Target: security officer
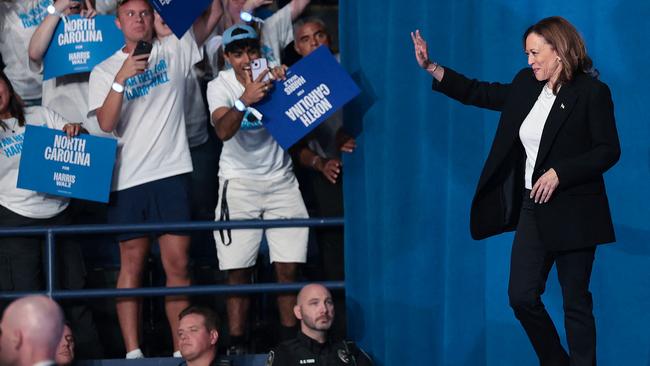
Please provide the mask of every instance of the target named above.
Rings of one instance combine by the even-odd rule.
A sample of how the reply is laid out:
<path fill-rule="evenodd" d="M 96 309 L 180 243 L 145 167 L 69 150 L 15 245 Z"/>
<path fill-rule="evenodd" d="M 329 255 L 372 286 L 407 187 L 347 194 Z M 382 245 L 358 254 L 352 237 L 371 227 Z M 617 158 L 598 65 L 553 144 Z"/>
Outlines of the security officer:
<path fill-rule="evenodd" d="M 339 365 L 368 366 L 373 365 L 370 357 L 352 342 L 346 341 L 333 341 L 328 339 L 327 334 L 332 324 L 334 317 L 334 306 L 330 292 L 324 286 L 317 284 L 309 284 L 302 288 L 297 298 L 297 303 L 294 309 L 294 314 L 301 323 L 301 330 L 295 339 L 281 343 L 277 348 L 269 353 L 267 366 L 291 366 L 298 365 L 331 366 Z"/>

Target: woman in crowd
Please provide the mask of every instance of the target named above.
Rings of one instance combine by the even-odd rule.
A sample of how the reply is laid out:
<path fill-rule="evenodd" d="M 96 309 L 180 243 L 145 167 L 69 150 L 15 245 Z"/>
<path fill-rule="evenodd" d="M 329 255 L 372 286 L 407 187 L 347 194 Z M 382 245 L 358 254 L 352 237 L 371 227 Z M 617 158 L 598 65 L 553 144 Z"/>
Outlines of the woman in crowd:
<path fill-rule="evenodd" d="M 17 180 L 26 124 L 64 130 L 68 136 L 78 135 L 81 130 L 80 124 L 67 122 L 60 116 L 47 108 L 39 106 L 25 108 L 5 73 L 0 70 L 0 227 L 61 225 L 66 224 L 68 220 L 65 212 L 69 199 L 17 188 Z M 0 291 L 36 291 L 42 288 L 41 257 L 41 237 L 0 237 Z M 64 253 L 63 258 L 81 258 L 81 254 Z"/>

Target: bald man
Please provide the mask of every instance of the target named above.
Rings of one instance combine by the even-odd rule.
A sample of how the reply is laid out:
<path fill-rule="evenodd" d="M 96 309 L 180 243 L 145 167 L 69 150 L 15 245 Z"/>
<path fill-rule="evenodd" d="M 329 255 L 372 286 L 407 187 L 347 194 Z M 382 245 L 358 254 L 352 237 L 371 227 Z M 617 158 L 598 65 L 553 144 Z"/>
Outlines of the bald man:
<path fill-rule="evenodd" d="M 6 309 L 0 322 L 0 366 L 32 366 L 38 364 L 40 366 L 53 365 L 57 348 L 63 332 L 63 312 L 56 302 L 45 296 L 28 296 L 12 302 Z"/>
<path fill-rule="evenodd" d="M 296 338 L 282 343 L 274 350 L 269 353 L 267 365 L 291 366 L 298 365 L 341 365 L 364 366 L 372 365 L 371 358 L 352 342 L 343 340 L 331 340 L 327 335 L 334 319 L 334 306 L 331 294 L 327 288 L 318 284 L 309 284 L 302 288 L 297 297 L 297 303 L 294 309 L 294 314 L 300 322 L 301 329 Z"/>

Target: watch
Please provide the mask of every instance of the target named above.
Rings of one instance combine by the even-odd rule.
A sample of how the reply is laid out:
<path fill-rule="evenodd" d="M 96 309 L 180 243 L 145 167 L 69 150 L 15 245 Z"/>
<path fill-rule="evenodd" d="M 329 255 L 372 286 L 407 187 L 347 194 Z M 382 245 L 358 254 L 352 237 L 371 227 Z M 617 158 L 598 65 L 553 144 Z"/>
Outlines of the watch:
<path fill-rule="evenodd" d="M 49 15 L 53 15 L 61 17 L 62 13 L 56 10 L 56 8 L 51 4 L 46 8 L 47 12 Z"/>
<path fill-rule="evenodd" d="M 245 112 L 247 108 L 243 102 L 239 99 L 237 99 L 234 104 L 235 108 L 239 111 L 241 112 Z"/>
<path fill-rule="evenodd" d="M 111 86 L 112 90 L 113 90 L 118 93 L 123 93 L 124 89 L 124 86 L 121 84 L 117 82 L 113 82 L 113 83 Z"/>

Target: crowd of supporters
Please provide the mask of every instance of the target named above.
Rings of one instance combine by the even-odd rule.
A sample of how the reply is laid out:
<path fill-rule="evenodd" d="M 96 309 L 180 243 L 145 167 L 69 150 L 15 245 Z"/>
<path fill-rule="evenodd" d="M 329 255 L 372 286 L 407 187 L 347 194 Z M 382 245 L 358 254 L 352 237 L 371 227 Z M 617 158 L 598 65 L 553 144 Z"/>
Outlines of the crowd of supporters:
<path fill-rule="evenodd" d="M 311 0 L 292 0 L 283 5 L 269 0 L 215 0 L 180 39 L 146 0 L 0 0 L 0 50 L 3 66 L 0 76 L 0 227 L 62 225 L 86 223 L 155 223 L 211 220 L 274 219 L 343 216 L 341 152 L 353 152 L 356 141 L 343 131 L 341 114 L 336 114 L 286 152 L 263 127 L 255 105 L 274 88 L 273 80 L 283 79 L 288 65 L 322 45 L 331 47 L 331 38 L 322 19 L 303 16 Z M 260 277 L 260 245 L 266 243 L 277 282 L 304 280 L 343 280 L 343 228 L 322 228 L 310 235 L 308 228 L 219 230 L 210 235 L 180 232 L 126 233 L 103 239 L 119 249 L 118 288 L 142 288 L 152 246 L 159 248 L 166 286 L 190 286 L 194 281 L 191 268 L 194 262 L 213 263 L 225 284 L 247 284 Z M 29 124 L 64 130 L 69 136 L 85 133 L 118 140 L 110 198 L 107 205 L 69 199 L 16 188 L 19 165 L 25 126 Z M 98 14 L 113 15 L 124 37 L 124 46 L 89 72 L 42 80 L 44 57 L 59 21 L 74 14 L 92 18 Z M 172 339 L 165 347 L 148 345 L 142 335 L 143 317 L 152 316 L 140 298 L 121 298 L 115 301 L 125 358 L 161 355 L 147 350 L 165 350 L 179 358 L 179 314 L 197 301 L 181 295 L 164 298 L 164 310 Z M 37 291 L 43 289 L 42 239 L 34 237 L 0 238 L 0 291 Z M 86 301 L 61 302 L 71 333 L 63 336 L 60 347 L 80 358 L 99 358 L 107 355 L 106 337 Z M 265 351 L 251 345 L 256 330 L 249 320 L 252 311 L 267 311 L 244 296 L 230 296 L 217 304 L 226 320 L 222 328 L 222 351 L 231 354 Z M 81 289 L 86 287 L 87 259 L 103 246 L 90 246 L 79 238 L 66 238 L 57 245 L 57 289 Z M 277 295 L 278 322 L 267 339 L 271 346 L 294 337 L 300 326 L 295 312 L 296 294 Z M 270 80 L 251 77 L 251 60 L 264 57 L 268 62 Z M 344 315 L 338 315 L 332 332 L 344 336 Z M 241 13 L 255 13 L 266 20 L 245 23 Z M 140 56 L 134 51 L 142 39 L 152 47 Z M 162 78 L 137 78 L 136 75 L 164 73 Z M 309 258 L 314 258 L 313 270 L 303 270 Z M 341 298 L 335 296 L 337 310 L 342 314 Z"/>

